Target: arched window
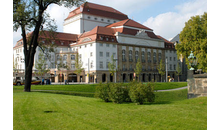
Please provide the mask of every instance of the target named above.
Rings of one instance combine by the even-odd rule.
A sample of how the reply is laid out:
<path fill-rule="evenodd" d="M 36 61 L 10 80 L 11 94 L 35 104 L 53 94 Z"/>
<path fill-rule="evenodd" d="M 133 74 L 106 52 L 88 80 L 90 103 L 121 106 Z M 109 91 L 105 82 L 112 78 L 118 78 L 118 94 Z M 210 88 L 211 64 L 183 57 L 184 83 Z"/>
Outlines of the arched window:
<path fill-rule="evenodd" d="M 157 62 L 156 59 L 156 52 L 154 52 L 153 55 L 153 62 L 156 63 Z"/>

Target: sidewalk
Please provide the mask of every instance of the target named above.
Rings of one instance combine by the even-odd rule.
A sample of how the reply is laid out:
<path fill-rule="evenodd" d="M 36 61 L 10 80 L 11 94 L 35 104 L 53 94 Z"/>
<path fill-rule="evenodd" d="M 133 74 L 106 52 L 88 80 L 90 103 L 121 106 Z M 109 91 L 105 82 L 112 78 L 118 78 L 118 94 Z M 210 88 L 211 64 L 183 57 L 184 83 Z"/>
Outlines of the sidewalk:
<path fill-rule="evenodd" d="M 75 84 L 94 84 L 96 83 L 92 83 L 78 82 L 70 82 L 66 85 L 70 84 L 68 85 Z M 65 82 L 57 82 L 59 83 L 52 82 L 51 85 L 65 85 Z"/>
<path fill-rule="evenodd" d="M 155 90 L 155 92 L 159 92 L 168 91 L 173 91 L 178 90 L 187 89 L 187 86 L 183 87 L 174 89 L 160 90 Z"/>

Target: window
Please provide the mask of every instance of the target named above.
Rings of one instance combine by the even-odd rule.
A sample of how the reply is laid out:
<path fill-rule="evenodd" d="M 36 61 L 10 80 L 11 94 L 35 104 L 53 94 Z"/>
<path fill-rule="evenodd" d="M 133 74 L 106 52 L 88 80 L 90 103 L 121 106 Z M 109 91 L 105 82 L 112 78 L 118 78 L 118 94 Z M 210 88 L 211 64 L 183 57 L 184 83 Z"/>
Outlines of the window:
<path fill-rule="evenodd" d="M 132 64 L 131 65 L 130 63 L 129 70 L 133 70 Z"/>
<path fill-rule="evenodd" d="M 101 21 L 104 21 L 104 19 L 101 19 Z"/>
<path fill-rule="evenodd" d="M 135 59 L 137 63 L 138 57 L 138 51 L 135 51 Z"/>
<path fill-rule="evenodd" d="M 100 44 L 101 48 L 103 45 L 101 42 Z"/>
<path fill-rule="evenodd" d="M 100 52 L 99 55 L 101 57 L 103 57 L 103 52 Z"/>
<path fill-rule="evenodd" d="M 93 68 L 93 60 L 90 64 L 90 67 Z"/>
<path fill-rule="evenodd" d="M 113 45 L 114 49 L 116 46 L 114 43 Z"/>
<path fill-rule="evenodd" d="M 125 70 L 125 65 L 124 63 L 122 69 Z"/>
<path fill-rule="evenodd" d="M 100 68 L 103 68 L 103 63 L 104 62 L 100 61 Z"/>
<path fill-rule="evenodd" d="M 108 66 L 109 62 L 106 62 L 106 67 L 108 70 Z"/>
<path fill-rule="evenodd" d="M 71 64 L 71 68 L 74 69 L 75 69 L 75 64 Z"/>
<path fill-rule="evenodd" d="M 116 21 L 113 22 L 116 23 Z"/>
<path fill-rule="evenodd" d="M 106 57 L 109 57 L 110 55 L 110 53 L 108 52 L 106 52 Z"/>
<path fill-rule="evenodd" d="M 122 61 L 126 61 L 125 58 L 125 50 L 122 50 Z"/>
<path fill-rule="evenodd" d="M 161 60 L 161 53 L 158 54 L 158 59 L 159 61 L 158 62 L 162 61 Z"/>
<path fill-rule="evenodd" d="M 67 59 L 67 55 L 64 55 L 63 58 L 63 60 L 66 60 Z"/>
<path fill-rule="evenodd" d="M 90 51 L 90 57 L 94 56 L 93 55 L 92 51 L 91 53 Z"/>
<path fill-rule="evenodd" d="M 170 57 L 170 61 L 172 61 L 172 57 Z"/>
<path fill-rule="evenodd" d="M 109 47 L 109 44 L 106 44 L 106 47 Z"/>
<path fill-rule="evenodd" d="M 86 18 L 90 19 L 90 16 L 89 16 Z"/>
<path fill-rule="evenodd" d="M 110 20 L 106 20 L 109 22 L 110 22 Z"/>
<path fill-rule="evenodd" d="M 94 19 L 95 20 L 97 20 L 96 16 Z"/>
<path fill-rule="evenodd" d="M 141 54 L 142 62 L 145 61 L 145 52 L 143 50 Z"/>
<path fill-rule="evenodd" d="M 129 61 L 132 61 L 132 50 L 129 50 Z"/>
<path fill-rule="evenodd" d="M 170 63 L 170 70 L 172 70 L 172 65 Z"/>
<path fill-rule="evenodd" d="M 89 45 L 92 46 L 92 43 Z"/>
<path fill-rule="evenodd" d="M 176 57 L 173 57 L 174 61 L 176 61 Z"/>
<path fill-rule="evenodd" d="M 153 60 L 155 64 L 157 62 L 156 57 L 156 52 L 154 52 L 153 55 Z"/>
<path fill-rule="evenodd" d="M 100 36 L 100 40 L 103 40 L 103 38 L 104 37 Z"/>
<path fill-rule="evenodd" d="M 111 40 L 113 43 L 114 39 L 114 38 L 112 38 Z"/>
<path fill-rule="evenodd" d="M 71 55 L 71 60 L 75 60 L 75 55 Z"/>
<path fill-rule="evenodd" d="M 151 54 L 152 53 L 148 52 L 148 63 L 152 62 L 151 61 Z"/>
<path fill-rule="evenodd" d="M 116 53 L 113 53 L 113 58 L 116 58 Z"/>
<path fill-rule="evenodd" d="M 87 46 L 88 45 L 85 45 L 85 49 Z"/>
<path fill-rule="evenodd" d="M 108 39 L 110 38 L 106 38 L 106 41 L 110 40 Z"/>
<path fill-rule="evenodd" d="M 174 65 L 174 70 L 176 70 L 176 65 Z"/>
<path fill-rule="evenodd" d="M 61 46 L 62 45 L 65 43 L 61 42 Z"/>

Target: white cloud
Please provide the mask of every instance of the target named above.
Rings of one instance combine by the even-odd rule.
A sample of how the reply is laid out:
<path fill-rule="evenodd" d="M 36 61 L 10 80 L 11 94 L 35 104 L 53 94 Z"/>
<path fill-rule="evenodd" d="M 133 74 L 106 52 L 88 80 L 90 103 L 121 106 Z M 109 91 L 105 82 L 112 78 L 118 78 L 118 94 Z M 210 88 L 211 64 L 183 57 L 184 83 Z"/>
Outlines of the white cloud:
<path fill-rule="evenodd" d="M 160 35 L 165 38 L 168 39 L 172 38 L 182 31 L 182 29 L 185 25 L 185 21 L 186 22 L 193 16 L 197 15 L 201 15 L 205 12 L 207 12 L 207 1 L 205 0 L 193 0 L 195 1 L 188 2 L 181 5 L 178 5 L 174 7 L 177 11 L 178 12 L 168 12 L 160 14 L 155 17 L 151 17 L 144 22 L 143 24 L 148 27 L 152 28 L 154 30 L 155 34 Z"/>

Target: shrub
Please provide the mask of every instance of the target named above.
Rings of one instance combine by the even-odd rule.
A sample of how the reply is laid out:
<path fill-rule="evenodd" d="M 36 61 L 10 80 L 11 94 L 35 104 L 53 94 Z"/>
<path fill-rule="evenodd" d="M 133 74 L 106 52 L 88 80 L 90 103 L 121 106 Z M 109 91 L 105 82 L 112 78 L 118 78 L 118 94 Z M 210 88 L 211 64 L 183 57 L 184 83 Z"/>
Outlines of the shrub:
<path fill-rule="evenodd" d="M 110 100 L 109 94 L 110 90 L 110 83 L 102 84 L 104 83 L 99 83 L 96 87 L 95 97 L 99 98 L 105 101 L 105 102 L 109 102 Z"/>
<path fill-rule="evenodd" d="M 130 97 L 132 102 L 139 104 L 143 104 L 144 101 L 147 96 L 146 89 L 145 85 L 144 85 L 140 83 L 131 83 L 129 94 Z"/>
<path fill-rule="evenodd" d="M 129 91 L 128 87 L 123 85 L 122 83 L 118 84 L 117 83 L 114 83 L 110 84 L 110 91 L 109 96 L 112 102 L 113 101 L 115 103 L 120 103 L 128 101 L 130 101 L 129 94 L 128 96 Z"/>
<path fill-rule="evenodd" d="M 154 102 L 155 98 L 154 90 L 155 84 L 151 82 L 150 81 L 147 85 L 146 89 L 147 93 L 147 101 L 150 102 Z"/>

